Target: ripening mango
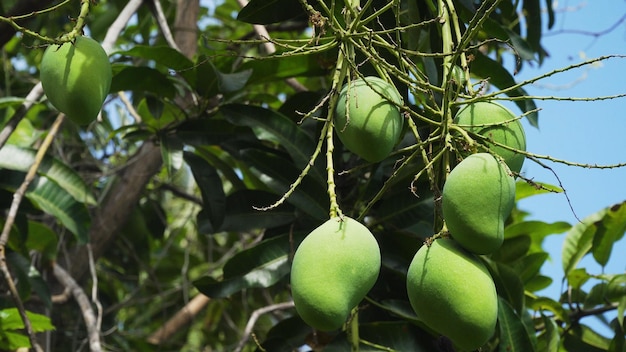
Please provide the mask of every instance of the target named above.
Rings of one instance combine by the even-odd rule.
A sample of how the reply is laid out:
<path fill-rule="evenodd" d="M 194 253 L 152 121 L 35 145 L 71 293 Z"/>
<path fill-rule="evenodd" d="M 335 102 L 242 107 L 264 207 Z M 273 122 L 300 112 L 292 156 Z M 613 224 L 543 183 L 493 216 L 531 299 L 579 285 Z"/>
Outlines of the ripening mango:
<path fill-rule="evenodd" d="M 477 102 L 467 105 L 459 110 L 454 120 L 456 124 L 471 132 L 481 135 L 490 141 L 496 142 L 521 151 L 526 151 L 526 139 L 523 127 L 519 119 L 515 120 L 516 115 L 501 104 L 494 102 Z M 486 145 L 495 153 L 503 158 L 511 170 L 517 173 L 521 171 L 526 156 L 486 141 Z"/>
<path fill-rule="evenodd" d="M 488 341 L 494 333 L 497 319 L 498 300 L 494 283 L 487 269 L 479 259 L 462 248 L 453 239 L 437 239 L 429 246 L 425 245 L 420 248 L 411 262 L 407 275 L 407 291 L 410 303 L 419 320 L 438 333 L 447 337 L 459 348 L 465 351 L 474 351 Z"/>
<path fill-rule="evenodd" d="M 106 53 L 99 43 L 89 37 L 78 36 L 73 43 L 69 42 L 60 45 L 51 45 L 45 50 L 40 67 L 40 77 L 43 89 L 51 104 L 71 120 L 80 125 L 87 125 L 95 120 L 110 89 L 112 75 L 111 66 Z"/>
<path fill-rule="evenodd" d="M 401 106 L 402 98 L 394 86 L 380 78 L 371 76 L 364 79 L 359 78 L 342 87 L 338 101 L 334 121 L 335 130 L 340 140 L 347 149 L 369 162 L 379 162 L 388 156 L 398 141 L 403 128 L 403 118 L 398 107 L 384 98 L 384 97 Z"/>
<path fill-rule="evenodd" d="M 294 255 L 291 271 L 291 288 L 296 310 L 302 319 L 309 325 L 319 330 L 328 331 L 340 328 L 349 316 L 351 311 L 365 296 L 375 283 L 379 274 L 381 263 L 380 249 L 376 240 L 369 230 L 359 222 L 348 217 L 332 218 L 311 232 L 301 243 Z"/>
<path fill-rule="evenodd" d="M 507 166 L 488 153 L 478 153 L 469 156 L 462 160 L 450 173 L 445 181 L 442 193 L 442 214 L 448 229 L 454 239 L 466 249 L 477 254 L 485 254 L 492 253 L 500 247 L 504 238 L 504 225 L 513 208 L 515 199 L 515 182 Z"/>

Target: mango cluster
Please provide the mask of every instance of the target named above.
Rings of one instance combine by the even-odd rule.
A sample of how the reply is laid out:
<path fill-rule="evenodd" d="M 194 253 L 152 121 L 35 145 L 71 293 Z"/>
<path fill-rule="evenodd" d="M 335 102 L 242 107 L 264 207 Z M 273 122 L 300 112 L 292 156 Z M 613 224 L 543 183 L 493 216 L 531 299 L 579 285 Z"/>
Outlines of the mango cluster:
<path fill-rule="evenodd" d="M 402 98 L 394 86 L 378 77 L 370 76 L 351 81 L 342 88 L 335 111 L 334 126 L 340 140 L 347 149 L 369 162 L 379 162 L 389 155 L 399 140 L 403 127 L 403 119 L 399 108 L 402 104 Z"/>
<path fill-rule="evenodd" d="M 95 120 L 109 91 L 112 78 L 111 66 L 106 53 L 99 43 L 89 37 L 79 36 L 72 42 L 68 42 L 61 45 L 51 45 L 45 50 L 40 67 L 40 77 L 43 89 L 51 104 L 71 120 L 80 125 L 87 125 Z"/>
<path fill-rule="evenodd" d="M 317 330 L 328 331 L 340 329 L 352 311 L 365 296 L 375 283 L 378 277 L 381 265 L 380 249 L 375 238 L 367 228 L 356 220 L 345 216 L 341 218 L 331 218 L 307 235 L 295 252 L 291 270 L 291 290 L 297 313 L 309 325 Z"/>
<path fill-rule="evenodd" d="M 514 172 L 519 173 L 524 161 L 524 155 L 511 150 L 525 150 L 526 146 L 524 131 L 516 116 L 498 103 L 485 102 L 468 105 L 459 111 L 453 122 L 470 132 L 482 138 L 478 141 L 492 153 L 482 152 L 468 155 L 454 167 L 447 177 L 442 190 L 442 213 L 450 238 L 437 238 L 421 247 L 412 260 L 407 277 L 407 293 L 412 307 L 421 321 L 432 330 L 449 338 L 459 350 L 470 351 L 478 349 L 488 341 L 494 333 L 496 325 L 498 301 L 494 283 L 489 272 L 477 255 L 489 254 L 498 250 L 503 242 L 505 223 L 515 204 L 515 185 Z"/>

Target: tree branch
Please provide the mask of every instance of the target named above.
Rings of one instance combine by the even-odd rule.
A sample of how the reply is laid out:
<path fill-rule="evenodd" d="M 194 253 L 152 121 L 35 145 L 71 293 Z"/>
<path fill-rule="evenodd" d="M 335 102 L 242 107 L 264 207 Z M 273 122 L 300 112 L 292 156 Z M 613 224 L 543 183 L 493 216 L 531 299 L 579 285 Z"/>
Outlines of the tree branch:
<path fill-rule="evenodd" d="M 60 265 L 56 264 L 53 267 L 53 272 L 57 280 L 64 286 L 70 289 L 71 292 L 79 306 L 83 316 L 89 337 L 90 352 L 95 352 L 102 351 L 100 340 L 100 335 L 98 327 L 98 321 L 89 300 L 87 296 L 80 286 L 76 282 Z"/>
<path fill-rule="evenodd" d="M 260 308 L 254 311 L 251 316 L 244 330 L 243 335 L 239 342 L 237 348 L 233 351 L 237 352 L 241 352 L 243 348 L 247 342 L 258 319 L 261 315 L 277 310 L 289 309 L 294 307 L 294 303 L 295 302 L 291 301 L 275 304 Z"/>
<path fill-rule="evenodd" d="M 147 342 L 153 344 L 158 345 L 166 341 L 175 333 L 192 321 L 195 316 L 207 305 L 210 300 L 211 299 L 203 294 L 198 294 L 181 309 L 171 318 L 155 332 L 147 338 Z"/>

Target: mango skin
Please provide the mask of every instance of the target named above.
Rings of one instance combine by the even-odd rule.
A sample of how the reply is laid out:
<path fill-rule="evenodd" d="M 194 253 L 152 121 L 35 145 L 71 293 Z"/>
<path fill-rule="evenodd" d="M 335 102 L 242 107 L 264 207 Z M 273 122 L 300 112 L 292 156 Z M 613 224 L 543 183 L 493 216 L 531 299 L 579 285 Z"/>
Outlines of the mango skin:
<path fill-rule="evenodd" d="M 459 111 L 455 117 L 454 122 L 468 131 L 481 135 L 488 139 L 518 150 L 526 151 L 526 139 L 523 127 L 519 119 L 502 125 L 494 125 L 517 118 L 515 114 L 502 105 L 494 102 L 477 102 L 465 106 Z M 503 158 L 511 170 L 518 174 L 521 170 L 526 157 L 522 154 L 517 153 L 491 143 L 487 142 L 487 146 L 495 153 Z"/>
<path fill-rule="evenodd" d="M 110 89 L 112 74 L 111 66 L 106 53 L 99 43 L 89 37 L 78 36 L 73 43 L 65 43 L 60 46 L 56 45 L 51 45 L 45 50 L 40 67 L 40 77 L 43 89 L 52 105 L 71 120 L 80 125 L 87 125 L 95 120 Z"/>
<path fill-rule="evenodd" d="M 451 339 L 454 344 L 463 350 L 472 351 L 485 344 L 494 334 L 497 320 L 498 303 L 496 289 L 489 272 L 480 260 L 466 251 L 453 240 L 446 238 L 434 240 L 430 246 L 425 245 L 420 248 L 411 262 L 407 275 L 407 291 L 410 303 L 418 318 L 435 331 Z"/>
<path fill-rule="evenodd" d="M 344 86 L 341 90 L 336 108 L 336 113 L 334 119 L 335 130 L 340 140 L 347 149 L 369 162 L 378 162 L 384 159 L 390 154 L 400 137 L 403 127 L 403 119 L 399 108 L 383 98 L 380 94 L 397 104 L 402 105 L 402 98 L 394 86 L 377 77 L 372 76 L 354 80 Z M 369 88 L 368 83 L 375 89 Z"/>
<path fill-rule="evenodd" d="M 344 323 L 352 310 L 365 296 L 375 283 L 378 277 L 381 265 L 380 249 L 376 240 L 369 230 L 356 220 L 344 216 L 342 222 L 337 218 L 330 219 L 311 232 L 302 242 L 294 255 L 291 271 L 291 288 L 296 310 L 302 319 L 313 328 L 323 331 L 338 330 Z"/>
<path fill-rule="evenodd" d="M 448 229 L 454 239 L 460 243 L 466 249 L 477 254 L 485 254 L 492 253 L 500 247 L 504 238 L 504 225 L 513 208 L 515 200 L 515 182 L 507 166 L 488 153 L 478 153 L 469 156 L 462 160 L 449 174 L 444 185 L 442 195 L 442 213 Z"/>

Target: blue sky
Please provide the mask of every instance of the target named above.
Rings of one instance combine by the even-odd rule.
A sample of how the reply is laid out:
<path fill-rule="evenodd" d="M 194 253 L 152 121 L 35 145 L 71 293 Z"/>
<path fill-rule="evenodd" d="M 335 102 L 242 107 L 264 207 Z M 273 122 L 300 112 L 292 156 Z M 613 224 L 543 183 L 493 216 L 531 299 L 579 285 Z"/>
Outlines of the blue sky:
<path fill-rule="evenodd" d="M 593 102 L 549 101 L 536 101 L 539 108 L 539 130 L 525 123 L 528 151 L 580 163 L 601 164 L 626 163 L 626 98 Z M 626 0 L 583 1 L 570 0 L 554 2 L 557 12 L 555 24 L 551 31 L 546 31 L 542 43 L 550 55 L 540 67 L 525 66 L 515 79 L 521 81 L 592 58 L 613 54 L 626 55 Z M 574 212 L 582 219 L 606 207 L 626 200 L 626 168 L 603 170 L 588 169 L 550 163 L 568 193 Z M 626 93 L 626 58 L 617 58 L 557 75 L 526 87 L 529 95 L 572 97 L 596 97 Z M 549 222 L 564 221 L 575 224 L 577 220 L 563 194 L 546 194 L 520 201 L 519 207 L 531 213 L 530 219 Z M 544 274 L 555 279 L 555 284 L 541 293 L 554 298 L 558 297 L 563 272 L 561 266 L 561 250 L 564 234 L 547 237 L 545 244 L 551 255 L 551 263 L 543 269 Z M 615 247 L 605 273 L 624 273 L 626 269 L 626 239 L 622 239 Z M 522 172 L 528 177 L 538 181 L 554 184 L 559 183 L 554 175 L 540 166 L 527 161 Z M 589 256 L 579 265 L 587 268 L 589 273 L 602 274 L 602 269 Z"/>

